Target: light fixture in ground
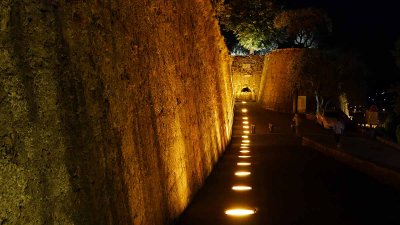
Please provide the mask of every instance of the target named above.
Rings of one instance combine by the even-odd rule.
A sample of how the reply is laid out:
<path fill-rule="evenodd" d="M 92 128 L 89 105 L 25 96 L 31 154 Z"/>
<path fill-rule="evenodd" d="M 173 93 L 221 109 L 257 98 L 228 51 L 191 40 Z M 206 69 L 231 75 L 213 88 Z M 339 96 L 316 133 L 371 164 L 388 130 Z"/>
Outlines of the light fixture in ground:
<path fill-rule="evenodd" d="M 243 129 L 247 129 L 251 128 L 247 125 L 243 126 Z"/>
<path fill-rule="evenodd" d="M 248 117 L 242 117 L 243 120 L 248 120 Z"/>
<path fill-rule="evenodd" d="M 249 166 L 252 164 L 248 162 L 238 162 L 237 165 L 240 166 Z"/>
<path fill-rule="evenodd" d="M 241 143 L 241 146 L 249 146 L 249 144 L 247 143 Z"/>
<path fill-rule="evenodd" d="M 233 208 L 231 209 L 225 210 L 225 214 L 229 216 L 242 217 L 248 216 L 254 214 L 255 214 L 255 210 L 254 209 L 238 208 Z"/>
<path fill-rule="evenodd" d="M 243 112 L 241 113 L 247 113 L 249 111 L 245 108 L 244 107 L 241 111 Z"/>
<path fill-rule="evenodd" d="M 247 102 L 246 101 L 242 101 L 242 104 L 246 104 Z"/>
<path fill-rule="evenodd" d="M 244 155 L 241 155 L 237 157 L 241 158 L 250 158 L 252 156 Z"/>
<path fill-rule="evenodd" d="M 241 135 L 243 136 L 241 137 L 246 139 L 250 137 L 246 135 Z"/>
<path fill-rule="evenodd" d="M 245 149 L 249 149 L 249 146 L 240 146 L 240 148 Z"/>
<path fill-rule="evenodd" d="M 235 172 L 235 175 L 241 177 L 243 177 L 248 176 L 252 173 L 248 171 L 239 171 Z"/>
<path fill-rule="evenodd" d="M 240 150 L 240 153 L 250 153 L 250 151 L 248 150 Z"/>
<path fill-rule="evenodd" d="M 243 143 L 250 143 L 250 140 L 242 140 Z"/>
<path fill-rule="evenodd" d="M 237 191 L 248 191 L 252 190 L 252 187 L 251 186 L 241 185 L 234 185 L 236 186 L 232 186 L 232 190 Z"/>
<path fill-rule="evenodd" d="M 245 124 L 249 124 L 249 122 L 248 121 L 244 121 L 241 123 Z"/>
<path fill-rule="evenodd" d="M 251 132 L 247 130 L 244 130 L 243 133 L 245 134 L 249 134 Z"/>

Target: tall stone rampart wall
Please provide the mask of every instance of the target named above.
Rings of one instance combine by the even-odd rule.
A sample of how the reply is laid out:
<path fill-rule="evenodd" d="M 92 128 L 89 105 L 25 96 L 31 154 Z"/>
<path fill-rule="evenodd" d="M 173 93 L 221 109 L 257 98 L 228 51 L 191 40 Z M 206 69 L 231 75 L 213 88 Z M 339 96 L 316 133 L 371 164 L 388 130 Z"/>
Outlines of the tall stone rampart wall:
<path fill-rule="evenodd" d="M 196 191 L 201 186 L 230 139 L 232 120 L 233 97 L 230 75 L 230 60 L 209 1 L 190 0 L 162 1 L 125 0 L 115 1 L 2 0 L 0 4 L 0 224 L 112 224 L 159 225 L 170 224 L 185 208 Z"/>
<path fill-rule="evenodd" d="M 250 95 L 251 95 L 252 100 L 256 100 L 259 94 L 261 77 L 263 69 L 264 56 L 254 55 L 250 55 L 248 56 L 235 56 L 231 58 L 233 58 L 232 67 L 232 79 L 234 95 L 236 99 L 245 98 L 247 94 L 241 92 L 243 88 L 248 87 L 251 91 Z"/>
<path fill-rule="evenodd" d="M 317 59 L 321 57 L 320 50 L 315 49 L 294 48 L 290 49 L 279 49 L 272 52 L 265 56 L 264 65 L 260 85 L 260 93 L 258 101 L 264 108 L 276 111 L 287 112 L 293 112 L 294 106 L 294 97 L 296 94 L 295 87 L 297 79 L 298 80 L 306 74 L 316 73 L 321 75 L 321 72 L 316 69 L 320 69 L 321 65 L 315 66 L 316 63 L 321 61 Z M 307 90 L 300 89 L 297 94 L 307 93 Z"/>

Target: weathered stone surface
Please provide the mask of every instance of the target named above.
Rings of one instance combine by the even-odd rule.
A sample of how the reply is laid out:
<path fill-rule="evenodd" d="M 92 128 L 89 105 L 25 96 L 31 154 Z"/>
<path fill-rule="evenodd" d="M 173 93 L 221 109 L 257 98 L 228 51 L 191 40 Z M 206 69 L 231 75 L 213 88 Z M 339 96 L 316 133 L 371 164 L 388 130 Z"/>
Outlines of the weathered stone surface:
<path fill-rule="evenodd" d="M 169 224 L 182 212 L 195 192 L 201 185 L 229 140 L 232 121 L 232 92 L 230 74 L 230 60 L 209 2 L 196 0 L 162 1 L 60 1 L 2 0 L 0 6 L 0 224 Z"/>
<path fill-rule="evenodd" d="M 232 81 L 233 85 L 234 95 L 237 100 L 251 100 L 255 101 L 259 95 L 259 90 L 262 72 L 263 70 L 264 56 L 254 55 L 247 56 L 237 56 L 233 57 L 232 68 Z M 245 88 L 249 88 L 251 92 L 241 92 Z"/>
<path fill-rule="evenodd" d="M 309 73 L 325 75 L 323 73 L 326 62 L 319 59 L 323 56 L 320 51 L 316 49 L 292 48 L 294 49 L 278 49 L 265 56 L 264 64 L 260 86 L 260 95 L 258 101 L 264 108 L 276 111 L 287 112 L 293 112 L 294 106 L 294 99 L 296 95 L 295 90 L 295 82 Z M 308 90 L 298 90 L 299 96 L 310 91 Z M 317 66 L 314 64 L 321 64 Z"/>

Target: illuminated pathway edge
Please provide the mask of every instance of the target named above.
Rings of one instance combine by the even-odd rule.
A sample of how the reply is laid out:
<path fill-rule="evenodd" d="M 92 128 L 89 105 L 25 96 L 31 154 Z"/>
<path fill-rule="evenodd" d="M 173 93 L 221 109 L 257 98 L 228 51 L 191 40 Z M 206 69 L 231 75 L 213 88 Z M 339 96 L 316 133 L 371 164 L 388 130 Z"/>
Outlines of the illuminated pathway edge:
<path fill-rule="evenodd" d="M 262 225 L 322 224 L 326 225 L 349 224 L 400 224 L 398 215 L 400 198 L 398 192 L 376 183 L 375 181 L 329 158 L 301 145 L 299 141 L 290 131 L 290 121 L 292 115 L 272 112 L 261 109 L 256 103 L 247 103 L 237 102 L 231 144 L 220 158 L 213 171 L 206 181 L 204 187 L 197 193 L 192 202 L 176 223 L 180 225 L 230 225 L 234 224 L 249 225 Z M 275 133 L 268 133 L 267 123 L 273 123 L 276 128 Z M 252 125 L 255 125 L 255 133 L 252 133 Z M 390 223 L 394 220 L 399 223 Z"/>

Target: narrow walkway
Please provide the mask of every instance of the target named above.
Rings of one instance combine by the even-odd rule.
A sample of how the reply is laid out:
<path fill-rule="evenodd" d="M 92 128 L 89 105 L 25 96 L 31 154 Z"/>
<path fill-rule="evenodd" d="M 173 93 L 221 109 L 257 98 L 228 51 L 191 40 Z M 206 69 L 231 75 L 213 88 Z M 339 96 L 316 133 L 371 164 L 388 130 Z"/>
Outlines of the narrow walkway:
<path fill-rule="evenodd" d="M 377 182 L 373 179 L 311 149 L 300 145 L 301 141 L 292 134 L 289 127 L 291 115 L 271 112 L 262 109 L 255 103 L 236 103 L 236 113 L 231 144 L 218 163 L 204 185 L 180 219 L 179 225 L 223 225 L 242 224 L 274 225 L 305 224 L 310 225 L 377 224 L 381 225 L 390 224 L 400 224 L 400 197 L 399 192 L 389 187 Z M 250 211 L 239 211 L 244 212 L 256 213 L 245 216 L 231 216 L 226 214 L 228 209 L 245 209 Z M 274 124 L 274 132 L 270 133 L 267 129 L 268 122 Z M 251 124 L 255 124 L 255 134 L 251 134 Z M 238 187 L 246 190 L 239 191 L 233 190 L 234 185 Z M 248 113 L 241 113 L 244 108 L 248 109 Z M 249 172 L 248 176 L 236 176 L 241 174 L 245 175 Z"/>

